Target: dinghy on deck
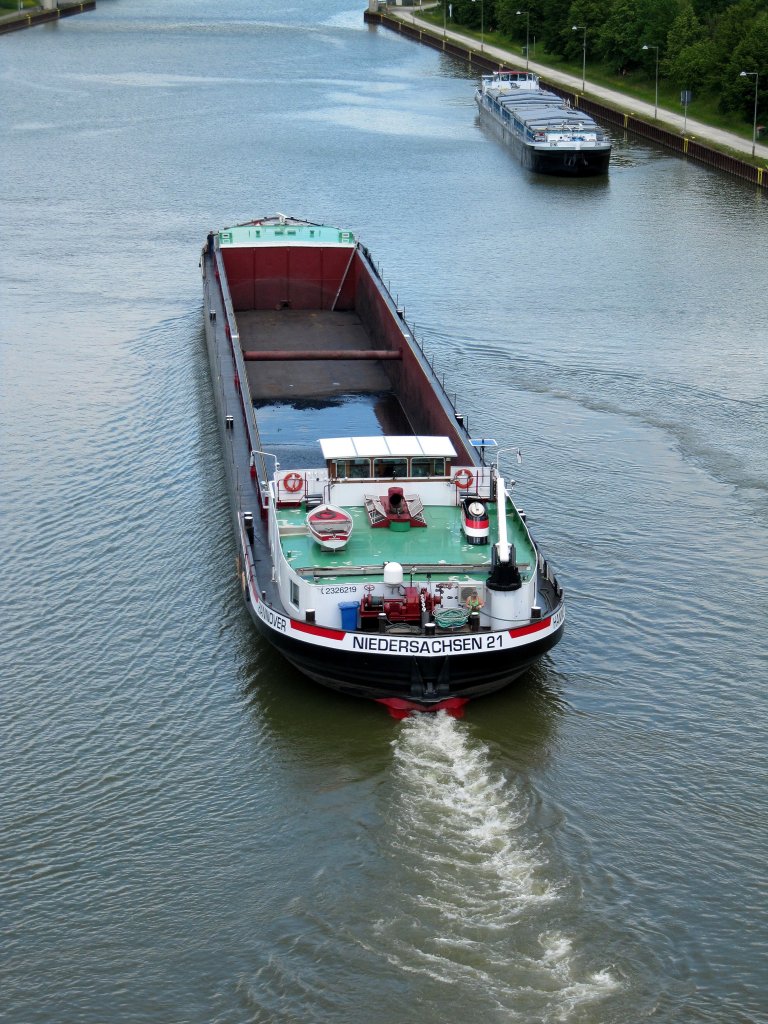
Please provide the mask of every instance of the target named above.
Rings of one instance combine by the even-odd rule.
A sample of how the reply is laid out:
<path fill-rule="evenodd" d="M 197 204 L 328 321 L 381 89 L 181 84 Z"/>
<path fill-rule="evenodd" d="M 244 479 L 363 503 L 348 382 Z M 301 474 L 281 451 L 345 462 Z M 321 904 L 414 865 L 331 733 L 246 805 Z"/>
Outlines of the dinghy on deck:
<path fill-rule="evenodd" d="M 327 504 L 321 504 L 307 514 L 306 519 L 307 527 L 311 535 L 324 550 L 331 551 L 337 551 L 343 549 L 349 540 L 353 529 L 353 520 L 351 515 L 343 509 L 335 505 Z"/>

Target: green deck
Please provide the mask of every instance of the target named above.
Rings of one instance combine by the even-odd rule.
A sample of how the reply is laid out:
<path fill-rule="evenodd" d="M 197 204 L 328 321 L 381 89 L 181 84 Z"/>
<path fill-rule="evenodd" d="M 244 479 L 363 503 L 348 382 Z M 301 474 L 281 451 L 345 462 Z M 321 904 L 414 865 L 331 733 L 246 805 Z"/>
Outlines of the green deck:
<path fill-rule="evenodd" d="M 317 568 L 323 571 L 323 579 L 331 581 L 352 575 L 351 569 L 362 566 L 378 567 L 387 562 L 399 562 L 407 573 L 410 566 L 430 565 L 434 567 L 431 574 L 433 578 L 440 577 L 439 565 L 445 565 L 445 578 L 462 573 L 470 578 L 484 579 L 490 567 L 491 545 L 473 545 L 468 543 L 461 529 L 460 508 L 445 506 L 428 506 L 423 510 L 428 527 L 413 527 L 403 532 L 386 528 L 371 528 L 365 509 L 358 507 L 345 507 L 355 521 L 352 536 L 344 549 L 337 552 L 324 551 L 305 530 L 306 512 L 304 508 L 281 508 L 278 512 L 282 551 L 294 571 Z M 515 546 L 516 560 L 524 581 L 530 578 L 536 563 L 536 557 L 520 519 L 508 515 L 508 540 Z M 491 542 L 498 538 L 496 509 L 489 508 Z M 381 578 L 381 571 L 365 573 L 363 578 L 374 582 Z M 360 573 L 353 573 L 360 580 Z"/>

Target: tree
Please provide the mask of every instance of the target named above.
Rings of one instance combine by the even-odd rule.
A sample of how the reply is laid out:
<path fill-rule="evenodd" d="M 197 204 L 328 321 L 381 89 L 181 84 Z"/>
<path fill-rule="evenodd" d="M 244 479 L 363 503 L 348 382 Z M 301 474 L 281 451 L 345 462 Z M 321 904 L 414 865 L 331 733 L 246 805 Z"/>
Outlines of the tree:
<path fill-rule="evenodd" d="M 453 14 L 454 20 L 478 32 L 482 30 L 486 32 L 494 31 L 496 26 L 496 16 L 494 0 L 452 0 Z"/>
<path fill-rule="evenodd" d="M 741 111 L 747 120 L 752 121 L 754 112 L 755 82 L 754 77 L 740 78 L 741 71 L 758 72 L 758 118 L 761 111 L 764 119 L 768 108 L 768 12 L 762 12 L 753 19 L 748 31 L 734 50 L 731 60 L 727 63 L 723 72 L 720 105 L 724 111 Z"/>
<path fill-rule="evenodd" d="M 524 42 L 526 34 L 526 16 L 518 15 L 517 11 L 528 11 L 532 30 L 537 23 L 537 13 L 535 7 L 524 0 L 495 0 L 495 23 L 500 33 L 508 38 Z"/>
<path fill-rule="evenodd" d="M 683 9 L 686 0 L 671 0 L 667 2 L 661 3 L 656 0 L 648 0 L 645 6 L 642 44 L 655 45 L 659 46 L 660 59 L 664 58 L 667 40 L 672 25 Z"/>
<path fill-rule="evenodd" d="M 752 33 L 752 24 L 762 8 L 762 0 L 740 0 L 728 7 L 716 21 L 713 27 L 712 36 L 715 49 L 714 59 L 721 76 L 732 59 L 735 51 L 742 41 Z"/>
<path fill-rule="evenodd" d="M 596 35 L 596 54 L 614 68 L 623 70 L 634 68 L 640 64 L 642 55 L 641 47 L 644 41 L 644 13 L 638 0 L 613 0 L 608 17 Z"/>
<path fill-rule="evenodd" d="M 599 30 L 606 20 L 610 9 L 610 0 L 573 0 L 568 9 L 567 17 L 562 23 L 557 39 L 559 47 L 556 51 L 575 63 L 581 58 L 583 43 L 583 29 L 573 32 L 573 26 L 587 26 L 587 57 L 598 55 L 597 40 Z"/>
<path fill-rule="evenodd" d="M 669 79 L 681 89 L 705 90 L 714 85 L 717 80 L 714 67 L 714 47 L 709 39 L 702 39 L 682 49 L 673 59 L 667 61 Z"/>
<path fill-rule="evenodd" d="M 676 77 L 675 65 L 678 60 L 686 49 L 701 41 L 705 38 L 705 31 L 697 17 L 690 3 L 688 1 L 672 24 L 667 37 L 666 56 L 664 67 L 664 72 L 674 78 Z"/>

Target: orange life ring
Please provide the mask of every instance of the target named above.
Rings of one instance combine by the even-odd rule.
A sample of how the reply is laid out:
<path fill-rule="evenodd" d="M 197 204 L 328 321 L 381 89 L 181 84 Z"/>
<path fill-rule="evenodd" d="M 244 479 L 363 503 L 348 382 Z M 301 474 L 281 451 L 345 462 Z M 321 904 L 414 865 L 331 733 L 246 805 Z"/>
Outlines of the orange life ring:
<path fill-rule="evenodd" d="M 470 488 L 474 481 L 474 476 L 467 468 L 458 470 L 453 479 L 454 484 L 461 490 L 466 490 Z"/>
<path fill-rule="evenodd" d="M 302 475 L 296 472 L 290 472 L 283 478 L 283 485 L 288 492 L 295 493 L 302 489 L 304 483 Z"/>

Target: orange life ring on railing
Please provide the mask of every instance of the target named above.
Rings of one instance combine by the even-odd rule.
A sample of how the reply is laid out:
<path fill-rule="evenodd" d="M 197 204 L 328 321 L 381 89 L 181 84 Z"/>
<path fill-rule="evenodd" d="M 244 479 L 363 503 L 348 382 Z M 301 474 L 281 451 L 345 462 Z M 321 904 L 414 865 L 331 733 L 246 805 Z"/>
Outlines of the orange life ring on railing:
<path fill-rule="evenodd" d="M 457 471 L 453 479 L 454 484 L 461 490 L 466 490 L 470 488 L 474 481 L 474 476 L 468 469 L 464 468 Z"/>
<path fill-rule="evenodd" d="M 302 489 L 304 482 L 302 475 L 296 472 L 290 472 L 283 478 L 283 485 L 288 492 L 295 493 Z"/>

